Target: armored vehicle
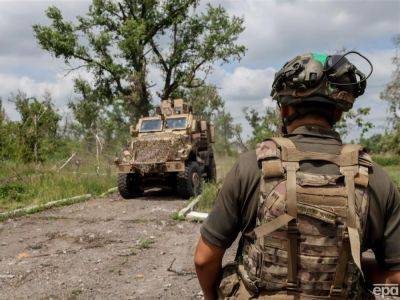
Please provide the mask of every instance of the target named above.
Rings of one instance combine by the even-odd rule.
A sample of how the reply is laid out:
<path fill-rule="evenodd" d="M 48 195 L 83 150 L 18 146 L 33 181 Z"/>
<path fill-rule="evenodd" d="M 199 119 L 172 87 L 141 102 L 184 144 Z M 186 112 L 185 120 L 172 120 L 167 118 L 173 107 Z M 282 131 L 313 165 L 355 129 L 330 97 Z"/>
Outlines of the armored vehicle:
<path fill-rule="evenodd" d="M 187 198 L 199 194 L 201 190 L 203 181 L 212 181 L 216 179 L 216 168 L 212 145 L 214 141 L 214 127 L 199 116 L 193 114 L 186 101 L 181 99 L 163 100 L 152 116 L 140 118 L 135 128 L 131 128 L 132 139 L 128 148 L 123 151 L 121 157 L 115 161 L 119 170 L 118 179 L 118 189 L 122 197 L 126 199 L 141 196 L 145 188 L 168 186 L 173 188 L 180 197 Z"/>

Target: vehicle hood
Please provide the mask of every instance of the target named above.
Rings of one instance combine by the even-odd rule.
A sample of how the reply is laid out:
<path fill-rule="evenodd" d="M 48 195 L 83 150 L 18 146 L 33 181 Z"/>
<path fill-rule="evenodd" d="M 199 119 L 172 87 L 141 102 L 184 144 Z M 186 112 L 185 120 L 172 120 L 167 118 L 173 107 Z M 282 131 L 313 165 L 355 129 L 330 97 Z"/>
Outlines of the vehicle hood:
<path fill-rule="evenodd" d="M 163 133 L 151 134 L 140 136 L 136 138 L 132 141 L 131 148 L 134 163 L 160 163 L 173 160 L 179 159 L 179 150 L 188 148 L 187 136 L 180 135 L 172 132 Z"/>

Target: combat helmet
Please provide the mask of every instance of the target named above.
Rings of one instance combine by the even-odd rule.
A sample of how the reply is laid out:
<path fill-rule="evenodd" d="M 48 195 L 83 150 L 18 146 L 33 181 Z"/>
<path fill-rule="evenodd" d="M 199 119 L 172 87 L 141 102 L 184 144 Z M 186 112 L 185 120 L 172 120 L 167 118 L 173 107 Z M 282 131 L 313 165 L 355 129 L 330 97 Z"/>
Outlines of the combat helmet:
<path fill-rule="evenodd" d="M 271 97 L 281 105 L 294 105 L 305 102 L 316 103 L 324 103 L 332 105 L 346 112 L 351 109 L 356 98 L 364 93 L 366 86 L 366 81 L 372 73 L 373 67 L 371 63 L 366 57 L 355 51 L 350 51 L 342 55 L 332 55 L 311 53 L 298 56 L 286 63 L 281 70 L 276 73 L 272 86 Z M 350 53 L 357 54 L 367 61 L 370 66 L 370 73 L 366 76 L 345 57 Z"/>

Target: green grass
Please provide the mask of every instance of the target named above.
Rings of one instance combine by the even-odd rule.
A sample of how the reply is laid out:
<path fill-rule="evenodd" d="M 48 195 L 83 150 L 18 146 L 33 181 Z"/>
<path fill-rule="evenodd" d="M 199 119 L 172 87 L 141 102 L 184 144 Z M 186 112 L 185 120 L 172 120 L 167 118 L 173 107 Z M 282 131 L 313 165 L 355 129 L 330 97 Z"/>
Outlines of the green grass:
<path fill-rule="evenodd" d="M 382 166 L 397 186 L 400 191 L 400 158 L 399 156 L 387 155 L 375 155 L 372 157 L 373 161 Z"/>
<path fill-rule="evenodd" d="M 200 200 L 196 206 L 195 210 L 197 211 L 204 212 L 209 212 L 213 207 L 217 196 L 218 190 L 221 184 L 222 183 L 205 183 L 203 187 L 203 191 L 200 197 L 201 197 Z"/>
<path fill-rule="evenodd" d="M 377 155 L 373 156 L 373 161 L 382 166 L 400 166 L 400 157 L 398 156 L 386 156 Z"/>
<path fill-rule="evenodd" d="M 400 192 L 400 165 L 391 165 L 393 166 L 388 166 L 384 167 L 384 168 L 392 179 L 397 186 Z"/>
<path fill-rule="evenodd" d="M 101 176 L 96 176 L 94 164 L 89 173 L 89 166 L 82 167 L 79 173 L 74 173 L 73 170 L 66 168 L 59 172 L 54 168 L 54 164 L 36 166 L 28 164 L 22 164 L 7 162 L 2 162 L 0 169 L 0 212 L 7 211 L 28 206 L 44 204 L 50 201 L 62 199 L 84 194 L 100 195 L 107 190 L 116 185 L 116 177 L 115 172 Z"/>
<path fill-rule="evenodd" d="M 187 219 L 183 216 L 181 216 L 180 217 L 179 212 L 174 212 L 171 214 L 171 218 L 176 221 L 184 221 Z"/>
<path fill-rule="evenodd" d="M 148 238 L 141 238 L 138 242 L 138 249 L 146 249 L 150 248 L 151 245 L 155 243 L 154 239 Z"/>

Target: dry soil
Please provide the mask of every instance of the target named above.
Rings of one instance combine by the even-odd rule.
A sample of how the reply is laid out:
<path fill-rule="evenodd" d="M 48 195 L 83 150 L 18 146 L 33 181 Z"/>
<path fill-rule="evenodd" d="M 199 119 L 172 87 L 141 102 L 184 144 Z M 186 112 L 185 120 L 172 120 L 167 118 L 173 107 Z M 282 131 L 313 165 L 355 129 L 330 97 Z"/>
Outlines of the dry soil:
<path fill-rule="evenodd" d="M 193 254 L 199 235 L 199 223 L 172 220 L 171 214 L 184 206 L 186 202 L 161 192 L 149 192 L 143 197 L 132 200 L 124 200 L 116 195 L 69 206 L 50 210 L 33 215 L 0 223 L 0 299 L 181 299 L 201 299 L 202 295 L 193 267 Z"/>

